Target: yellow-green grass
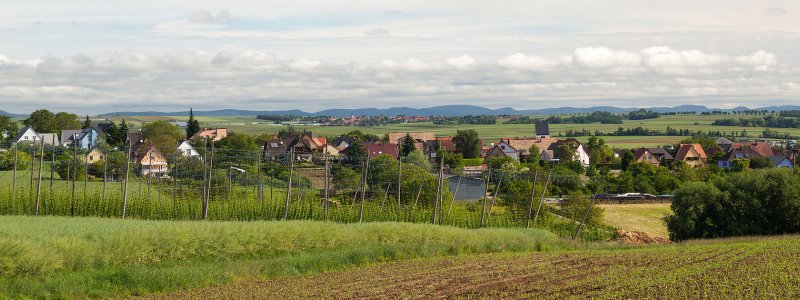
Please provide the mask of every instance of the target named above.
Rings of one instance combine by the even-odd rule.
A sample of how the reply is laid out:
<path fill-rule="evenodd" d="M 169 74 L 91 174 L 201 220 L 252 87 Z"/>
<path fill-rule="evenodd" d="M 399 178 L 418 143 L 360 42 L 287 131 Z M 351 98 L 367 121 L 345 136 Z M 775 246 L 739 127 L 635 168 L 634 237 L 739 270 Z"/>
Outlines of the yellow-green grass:
<path fill-rule="evenodd" d="M 239 283 L 157 296 L 147 298 L 168 299 L 357 299 L 371 298 L 394 299 L 797 299 L 800 295 L 800 240 L 797 235 L 784 237 L 731 239 L 663 246 L 631 247 L 565 252 L 492 254 L 462 257 L 452 257 L 383 264 L 343 271 L 262 281 L 246 281 Z"/>
<path fill-rule="evenodd" d="M 430 257 L 485 253 L 556 250 L 574 247 L 548 232 L 532 229 L 486 229 L 470 230 L 444 226 L 398 223 L 341 224 L 307 221 L 265 222 L 150 221 L 88 218 L 0 216 L 0 298 L 103 298 L 173 291 L 228 283 L 243 280 L 258 280 L 281 276 L 314 273 L 379 262 L 397 261 Z"/>
<path fill-rule="evenodd" d="M 646 204 L 603 204 L 599 206 L 605 210 L 604 219 L 607 224 L 626 231 L 639 231 L 646 232 L 658 237 L 669 238 L 669 236 L 665 222 L 664 217 L 673 213 L 669 203 L 650 203 Z"/>

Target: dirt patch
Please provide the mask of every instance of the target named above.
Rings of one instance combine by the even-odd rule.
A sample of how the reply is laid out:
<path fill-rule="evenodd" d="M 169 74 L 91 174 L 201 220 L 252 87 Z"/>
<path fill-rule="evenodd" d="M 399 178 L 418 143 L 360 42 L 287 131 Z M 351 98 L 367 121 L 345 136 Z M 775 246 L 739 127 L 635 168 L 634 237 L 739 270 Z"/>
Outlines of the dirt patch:
<path fill-rule="evenodd" d="M 626 244 L 640 245 L 647 244 L 668 244 L 673 243 L 668 239 L 657 237 L 645 232 L 631 231 L 617 230 L 618 240 Z"/>

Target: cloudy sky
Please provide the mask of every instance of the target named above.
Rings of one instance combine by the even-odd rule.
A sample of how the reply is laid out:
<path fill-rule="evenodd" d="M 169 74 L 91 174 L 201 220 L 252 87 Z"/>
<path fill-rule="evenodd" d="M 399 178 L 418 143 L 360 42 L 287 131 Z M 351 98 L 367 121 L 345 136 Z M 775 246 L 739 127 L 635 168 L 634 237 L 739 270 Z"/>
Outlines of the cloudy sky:
<path fill-rule="evenodd" d="M 427 0 L 386 1 L 368 0 L 313 1 L 85 0 L 0 1 L 0 110 L 22 113 L 41 107 L 83 113 L 124 111 L 238 108 L 260 110 L 349 108 L 409 106 L 422 107 L 444 104 L 471 104 L 494 108 L 509 106 L 520 109 L 568 106 L 669 106 L 691 103 L 719 107 L 800 104 L 800 0 L 692 0 L 606 0 L 513 1 Z"/>

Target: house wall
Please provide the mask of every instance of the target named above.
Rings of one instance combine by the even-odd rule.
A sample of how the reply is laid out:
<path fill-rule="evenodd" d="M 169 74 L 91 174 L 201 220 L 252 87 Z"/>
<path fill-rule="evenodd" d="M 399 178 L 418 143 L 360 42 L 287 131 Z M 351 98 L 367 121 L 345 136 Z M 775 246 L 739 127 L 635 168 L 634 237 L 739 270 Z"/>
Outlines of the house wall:
<path fill-rule="evenodd" d="M 584 145 L 579 145 L 576 151 L 576 152 L 578 156 L 578 161 L 585 166 L 589 166 L 590 164 L 590 159 L 588 154 L 585 150 L 583 146 Z"/>

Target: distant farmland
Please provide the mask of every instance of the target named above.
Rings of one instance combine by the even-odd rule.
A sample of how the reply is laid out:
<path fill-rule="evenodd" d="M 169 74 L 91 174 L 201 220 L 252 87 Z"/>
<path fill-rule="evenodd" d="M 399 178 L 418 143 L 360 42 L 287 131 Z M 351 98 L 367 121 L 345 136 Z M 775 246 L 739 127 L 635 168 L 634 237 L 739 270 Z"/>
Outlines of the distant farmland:
<path fill-rule="evenodd" d="M 488 125 L 440 125 L 427 122 L 368 127 L 330 126 L 297 126 L 296 130 L 309 130 L 320 136 L 336 136 L 354 130 L 359 130 L 380 136 L 388 132 L 427 131 L 435 132 L 437 136 L 443 136 L 454 135 L 459 129 L 475 129 L 487 144 L 493 142 L 502 137 L 521 137 L 533 135 L 533 124 L 501 124 L 507 119 L 499 119 L 498 124 Z M 568 130 L 583 130 L 607 132 L 616 131 L 619 127 L 626 128 L 642 127 L 647 129 L 664 130 L 668 127 L 679 129 L 710 131 L 719 131 L 728 135 L 733 131 L 739 133 L 745 129 L 751 137 L 757 137 L 766 128 L 733 126 L 716 126 L 711 124 L 715 119 L 732 118 L 747 118 L 753 116 L 715 115 L 672 115 L 646 120 L 624 120 L 624 124 L 602 124 L 598 123 L 582 124 L 551 124 L 550 128 L 553 135 L 564 134 Z M 197 117 L 203 127 L 225 127 L 235 132 L 249 134 L 273 133 L 285 127 L 252 117 L 232 116 L 201 117 Z M 655 146 L 678 143 L 683 137 L 676 136 L 606 136 L 602 138 L 610 145 L 617 148 L 632 148 L 646 146 Z M 185 121 L 187 117 L 144 117 L 130 116 L 125 118 L 128 122 L 133 121 L 137 127 L 142 121 L 171 120 Z M 774 130 L 782 133 L 787 132 L 793 135 L 800 135 L 800 129 L 792 128 L 779 128 Z M 118 122 L 124 117 L 113 117 L 112 119 Z M 589 137 L 582 137 L 578 139 L 585 141 Z"/>

